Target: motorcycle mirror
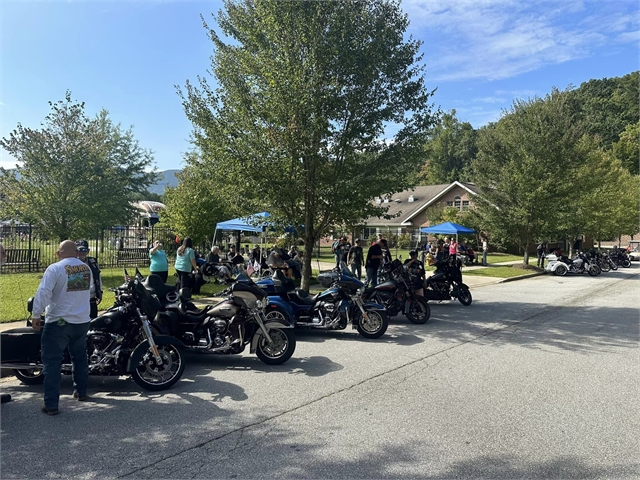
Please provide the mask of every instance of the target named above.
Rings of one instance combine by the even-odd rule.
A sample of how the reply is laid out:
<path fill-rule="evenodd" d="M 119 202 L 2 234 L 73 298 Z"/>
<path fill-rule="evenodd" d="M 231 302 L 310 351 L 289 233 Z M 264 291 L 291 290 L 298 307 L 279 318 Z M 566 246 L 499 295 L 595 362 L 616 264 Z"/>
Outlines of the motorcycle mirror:
<path fill-rule="evenodd" d="M 27 309 L 29 313 L 32 313 L 33 309 L 33 305 L 34 299 L 35 298 L 31 297 L 27 300 Z"/>

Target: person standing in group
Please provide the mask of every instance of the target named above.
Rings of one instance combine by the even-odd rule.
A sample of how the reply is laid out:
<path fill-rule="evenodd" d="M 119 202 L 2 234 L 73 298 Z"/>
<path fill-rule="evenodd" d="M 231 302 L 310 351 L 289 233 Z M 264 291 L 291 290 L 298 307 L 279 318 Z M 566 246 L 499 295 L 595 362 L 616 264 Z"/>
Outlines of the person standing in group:
<path fill-rule="evenodd" d="M 348 259 L 350 251 L 352 247 L 352 246 L 345 235 L 343 238 L 343 244 L 341 262 L 344 262 L 347 266 L 348 264 Z"/>
<path fill-rule="evenodd" d="M 176 272 L 178 276 L 178 288 L 186 287 L 190 287 L 191 282 L 190 280 L 192 271 L 197 271 L 197 266 L 195 258 L 195 252 L 193 249 L 193 244 L 190 237 L 185 237 L 183 240 L 182 245 L 178 248 L 176 257 L 175 266 Z"/>
<path fill-rule="evenodd" d="M 149 250 L 150 264 L 150 273 L 158 275 L 165 284 L 168 278 L 168 262 L 167 258 L 166 253 L 163 249 L 163 245 L 160 241 L 156 240 L 153 245 L 153 248 Z"/>
<path fill-rule="evenodd" d="M 449 244 L 449 255 L 453 255 L 455 256 L 458 252 L 458 244 L 455 239 L 451 238 Z"/>
<path fill-rule="evenodd" d="M 486 238 L 487 237 L 483 237 L 482 244 L 482 264 L 483 266 L 487 266 L 488 242 Z"/>
<path fill-rule="evenodd" d="M 99 266 L 96 258 L 88 256 L 89 248 L 87 240 L 78 240 L 76 243 L 78 254 L 78 258 L 83 262 L 88 265 L 91 270 L 93 278 L 93 281 L 91 285 L 90 296 L 90 318 L 92 319 L 97 317 L 98 313 L 98 304 L 101 302 L 103 294 L 101 276 Z"/>
<path fill-rule="evenodd" d="M 541 243 L 537 245 L 537 267 L 544 268 L 544 264 L 546 256 L 547 247 L 546 243 L 542 242 Z"/>
<path fill-rule="evenodd" d="M 347 261 L 346 263 L 350 266 L 352 272 L 359 280 L 362 276 L 363 251 L 360 239 L 356 239 L 353 246 L 349 251 Z"/>
<path fill-rule="evenodd" d="M 379 239 L 370 246 L 367 254 L 365 266 L 366 270 L 366 279 L 365 283 L 373 287 L 377 286 L 377 273 L 380 266 L 383 255 L 381 244 L 381 240 Z"/>
<path fill-rule="evenodd" d="M 418 259 L 418 255 L 416 250 L 411 250 L 409 253 L 410 258 L 405 261 L 404 264 L 411 276 L 412 286 L 416 295 L 424 296 L 424 292 L 425 270 L 423 262 Z"/>
<path fill-rule="evenodd" d="M 336 267 L 339 267 L 340 262 L 342 258 L 343 244 L 343 237 L 339 237 L 338 240 L 335 241 L 332 246 L 332 253 L 334 254 L 335 264 L 336 262 Z"/>
<path fill-rule="evenodd" d="M 59 261 L 49 266 L 45 271 L 34 298 L 32 327 L 36 332 L 41 329 L 41 315 L 46 315 L 41 338 L 41 350 L 44 378 L 44 403 L 41 408 L 41 412 L 51 415 L 57 415 L 60 393 L 61 365 L 64 351 L 68 348 L 73 364 L 74 399 L 81 401 L 87 401 L 88 365 L 86 340 L 90 319 L 90 293 L 93 280 L 90 266 L 78 258 L 78 248 L 72 240 L 64 240 L 56 251 Z"/>

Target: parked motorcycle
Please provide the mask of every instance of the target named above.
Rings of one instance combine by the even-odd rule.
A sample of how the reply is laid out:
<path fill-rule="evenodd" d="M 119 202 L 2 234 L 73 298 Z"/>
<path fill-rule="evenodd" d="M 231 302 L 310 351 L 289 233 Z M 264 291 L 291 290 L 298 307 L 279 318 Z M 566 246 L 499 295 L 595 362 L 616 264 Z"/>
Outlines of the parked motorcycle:
<path fill-rule="evenodd" d="M 629 268 L 631 266 L 631 262 L 628 253 L 624 250 L 615 248 L 610 252 L 610 256 L 615 264 L 625 268 Z"/>
<path fill-rule="evenodd" d="M 590 262 L 585 254 L 579 251 L 575 259 L 569 259 L 565 256 L 559 257 L 554 254 L 547 255 L 547 264 L 545 268 L 545 271 L 554 273 L 555 275 L 564 276 L 568 274 L 581 274 L 586 272 L 593 276 L 597 276 L 601 271 L 595 264 Z"/>
<path fill-rule="evenodd" d="M 363 302 L 361 296 L 365 285 L 347 269 L 343 268 L 339 271 L 335 270 L 318 274 L 318 280 L 326 290 L 315 295 L 311 295 L 302 289 L 296 289 L 293 281 L 285 277 L 281 270 L 276 270 L 270 279 L 264 279 L 256 283 L 269 295 L 269 304 L 266 311 L 268 318 L 278 318 L 290 320 L 298 327 L 307 327 L 317 329 L 345 329 L 349 322 L 364 338 L 380 338 L 388 329 L 388 317 L 384 306 L 370 302 Z"/>
<path fill-rule="evenodd" d="M 160 304 L 144 287 L 138 280 L 131 280 L 116 290 L 116 303 L 104 313 L 91 321 L 87 337 L 87 350 L 90 375 L 117 376 L 129 374 L 137 384 L 146 390 L 157 391 L 169 388 L 179 380 L 185 370 L 185 362 L 181 351 L 182 343 L 170 336 L 155 334 L 149 319 L 153 319 L 160 308 Z M 2 368 L 11 368 L 21 382 L 31 385 L 40 384 L 44 381 L 43 368 L 40 349 L 42 332 L 31 329 L 31 314 L 27 320 L 27 328 L 17 328 L 1 332 L 1 360 Z M 67 349 L 64 354 L 62 365 L 62 374 L 72 374 L 72 362 Z M 33 300 L 31 297 L 28 301 L 28 312 L 32 312 Z"/>
<path fill-rule="evenodd" d="M 178 302 L 166 305 L 156 318 L 155 326 L 162 332 L 180 339 L 187 349 L 204 353 L 227 354 L 240 354 L 249 343 L 251 353 L 255 353 L 265 364 L 276 365 L 286 362 L 294 353 L 296 346 L 296 340 L 292 325 L 286 319 L 265 317 L 265 308 L 269 302 L 266 293 L 255 285 L 247 276 L 240 276 L 233 285 L 219 294 L 225 299 L 214 305 L 208 305 L 199 310 L 191 300 L 191 291 L 187 288 L 180 289 Z M 161 279 L 155 275 L 150 275 L 145 282 L 146 285 L 153 285 L 156 292 Z"/>
<path fill-rule="evenodd" d="M 377 286 L 365 289 L 363 296 L 364 301 L 370 301 L 382 305 L 386 308 L 388 316 L 393 316 L 403 313 L 412 323 L 421 324 L 426 323 L 430 317 L 430 308 L 427 300 L 422 296 L 416 295 L 415 290 L 412 286 L 413 282 L 408 272 L 399 260 L 394 260 L 389 275 L 389 280 L 379 284 Z"/>
<path fill-rule="evenodd" d="M 425 281 L 424 295 L 427 300 L 448 300 L 457 298 L 462 305 L 469 306 L 472 302 L 472 296 L 468 286 L 462 282 L 462 272 L 461 274 L 462 262 L 454 255 L 450 255 L 444 259 L 436 262 L 436 270 L 434 274 L 428 277 Z"/>

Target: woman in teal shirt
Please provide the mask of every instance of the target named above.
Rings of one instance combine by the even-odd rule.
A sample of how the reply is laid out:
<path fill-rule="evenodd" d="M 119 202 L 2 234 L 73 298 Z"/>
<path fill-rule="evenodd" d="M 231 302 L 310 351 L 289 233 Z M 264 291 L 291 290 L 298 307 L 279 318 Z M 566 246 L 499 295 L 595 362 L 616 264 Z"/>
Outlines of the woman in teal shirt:
<path fill-rule="evenodd" d="M 178 277 L 178 288 L 190 286 L 190 278 L 191 272 L 197 270 L 197 266 L 195 258 L 195 252 L 192 247 L 192 241 L 190 237 L 185 237 L 182 244 L 178 249 L 175 263 L 175 267 Z"/>
<path fill-rule="evenodd" d="M 168 275 L 168 261 L 166 255 L 166 253 L 163 249 L 163 244 L 157 240 L 154 242 L 154 246 L 149 252 L 150 260 L 150 273 L 160 276 L 164 283 L 168 282 L 167 281 Z"/>

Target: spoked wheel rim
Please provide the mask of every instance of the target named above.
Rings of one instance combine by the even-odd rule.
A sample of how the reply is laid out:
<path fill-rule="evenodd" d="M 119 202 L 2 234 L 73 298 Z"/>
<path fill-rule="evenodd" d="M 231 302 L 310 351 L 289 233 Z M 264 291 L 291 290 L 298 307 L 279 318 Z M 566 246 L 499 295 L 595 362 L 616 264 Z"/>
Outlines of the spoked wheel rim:
<path fill-rule="evenodd" d="M 176 346 L 170 345 L 161 345 L 157 346 L 162 361 L 161 365 L 157 364 L 151 348 L 144 355 L 136 369 L 139 376 L 146 383 L 157 386 L 171 383 L 177 375 L 181 375 L 181 368 L 183 361 L 180 351 Z"/>
<path fill-rule="evenodd" d="M 285 332 L 279 328 L 276 328 L 269 330 L 269 335 L 272 341 L 270 344 L 264 335 L 261 336 L 259 346 L 262 352 L 268 357 L 274 359 L 283 355 L 287 352 L 288 346 L 288 338 Z"/>
<path fill-rule="evenodd" d="M 272 309 L 272 310 L 266 313 L 265 315 L 266 319 L 271 321 L 276 320 L 282 321 L 284 322 L 288 322 L 289 320 L 288 316 L 282 311 L 279 309 Z"/>
<path fill-rule="evenodd" d="M 371 310 L 366 312 L 369 319 L 368 321 L 363 315 L 360 322 L 360 326 L 363 331 L 369 334 L 374 334 L 378 332 L 382 328 L 383 324 L 383 320 L 381 315 L 377 311 Z"/>

